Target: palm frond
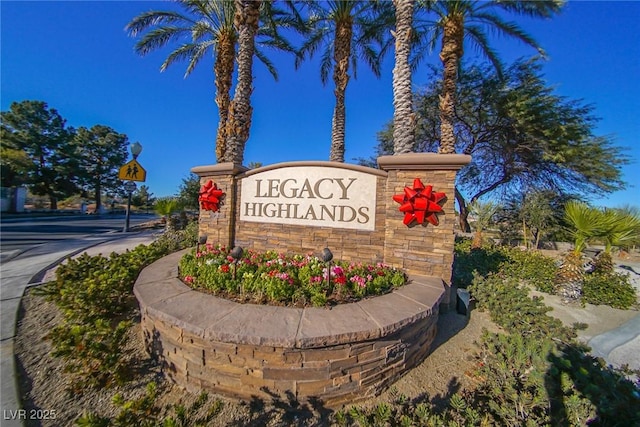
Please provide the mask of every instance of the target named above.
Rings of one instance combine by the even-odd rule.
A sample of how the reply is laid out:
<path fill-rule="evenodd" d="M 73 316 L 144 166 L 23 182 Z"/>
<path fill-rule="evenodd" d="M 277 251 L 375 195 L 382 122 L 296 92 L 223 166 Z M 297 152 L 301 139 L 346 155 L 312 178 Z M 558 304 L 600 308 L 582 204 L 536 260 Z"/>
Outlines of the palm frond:
<path fill-rule="evenodd" d="M 321 60 L 320 69 L 321 81 L 323 85 L 327 84 L 329 73 L 332 67 L 333 62 L 332 57 L 332 53 L 331 49 L 327 48 L 323 53 Z"/>
<path fill-rule="evenodd" d="M 473 25 L 466 28 L 466 37 L 473 42 L 473 44 L 480 52 L 484 56 L 489 60 L 497 72 L 498 75 L 501 79 L 503 76 L 503 65 L 495 51 L 491 47 L 486 36 L 481 27 Z"/>
<path fill-rule="evenodd" d="M 169 42 L 183 38 L 189 38 L 190 32 L 188 28 L 172 26 L 163 26 L 152 30 L 145 34 L 139 42 L 135 46 L 135 51 L 139 54 L 143 56 L 155 50 L 166 46 Z"/>
<path fill-rule="evenodd" d="M 535 40 L 515 23 L 505 21 L 498 16 L 492 13 L 478 13 L 473 16 L 472 20 L 481 22 L 488 26 L 490 30 L 495 31 L 498 35 L 502 36 L 506 35 L 517 39 L 534 48 L 542 55 L 544 55 L 544 51 Z"/>
<path fill-rule="evenodd" d="M 186 24 L 193 24 L 194 21 L 188 17 L 177 12 L 167 11 L 148 11 L 150 12 L 145 12 L 135 17 L 131 22 L 126 25 L 125 29 L 129 34 L 130 36 L 135 37 L 153 26 L 164 24 L 173 24 L 177 22 L 182 22 Z"/>
<path fill-rule="evenodd" d="M 254 53 L 259 60 L 264 64 L 269 72 L 273 77 L 277 82 L 279 77 L 277 71 L 274 65 L 264 53 L 259 49 L 255 49 Z"/>

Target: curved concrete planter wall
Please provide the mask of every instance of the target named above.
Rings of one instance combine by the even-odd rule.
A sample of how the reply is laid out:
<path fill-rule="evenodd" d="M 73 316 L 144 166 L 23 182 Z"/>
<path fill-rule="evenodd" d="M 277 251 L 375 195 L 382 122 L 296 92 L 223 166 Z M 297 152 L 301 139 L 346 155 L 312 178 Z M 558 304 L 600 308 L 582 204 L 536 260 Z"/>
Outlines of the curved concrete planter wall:
<path fill-rule="evenodd" d="M 192 290 L 179 280 L 177 266 L 184 251 L 165 257 L 143 270 L 135 284 L 134 291 L 141 308 L 143 333 L 149 352 L 160 359 L 168 376 L 179 385 L 195 392 L 206 390 L 243 399 L 257 397 L 268 400 L 276 396 L 300 400 L 319 399 L 329 407 L 371 396 L 376 394 L 426 357 L 436 334 L 438 306 L 444 293 L 443 279 L 430 277 L 413 278 L 410 284 L 386 295 L 332 308 L 309 308 L 301 309 L 236 303 Z"/>

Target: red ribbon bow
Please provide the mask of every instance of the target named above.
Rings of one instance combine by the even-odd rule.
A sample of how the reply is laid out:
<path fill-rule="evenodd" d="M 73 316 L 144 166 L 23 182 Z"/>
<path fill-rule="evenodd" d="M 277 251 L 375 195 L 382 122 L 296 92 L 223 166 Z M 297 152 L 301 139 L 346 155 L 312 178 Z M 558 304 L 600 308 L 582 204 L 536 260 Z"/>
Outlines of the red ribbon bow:
<path fill-rule="evenodd" d="M 219 209 L 220 200 L 225 194 L 222 190 L 218 189 L 216 184 L 209 180 L 205 185 L 201 187 L 199 194 L 199 200 L 201 209 L 206 210 L 210 210 L 216 213 Z"/>
<path fill-rule="evenodd" d="M 436 227 L 439 222 L 436 213 L 444 211 L 438 203 L 447 197 L 445 193 L 432 191 L 432 185 L 425 186 L 419 178 L 414 179 L 413 188 L 406 186 L 403 194 L 398 194 L 393 196 L 393 200 L 401 204 L 399 211 L 405 213 L 403 223 L 408 226 L 415 220 L 420 224 L 423 224 L 425 219 Z"/>

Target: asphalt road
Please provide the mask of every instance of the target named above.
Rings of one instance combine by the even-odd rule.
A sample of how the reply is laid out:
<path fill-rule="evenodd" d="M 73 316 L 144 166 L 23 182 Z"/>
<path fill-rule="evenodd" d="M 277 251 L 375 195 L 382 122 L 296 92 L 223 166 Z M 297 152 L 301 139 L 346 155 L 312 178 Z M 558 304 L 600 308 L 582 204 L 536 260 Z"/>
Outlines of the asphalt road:
<path fill-rule="evenodd" d="M 122 232 L 125 220 L 125 214 L 106 214 L 101 216 L 87 215 L 59 216 L 49 217 L 4 217 L 0 219 L 0 247 L 1 259 L 5 260 L 17 254 L 43 244 L 93 235 L 98 235 L 111 232 Z M 153 214 L 135 214 L 130 217 L 130 226 L 146 222 L 157 217 Z"/>

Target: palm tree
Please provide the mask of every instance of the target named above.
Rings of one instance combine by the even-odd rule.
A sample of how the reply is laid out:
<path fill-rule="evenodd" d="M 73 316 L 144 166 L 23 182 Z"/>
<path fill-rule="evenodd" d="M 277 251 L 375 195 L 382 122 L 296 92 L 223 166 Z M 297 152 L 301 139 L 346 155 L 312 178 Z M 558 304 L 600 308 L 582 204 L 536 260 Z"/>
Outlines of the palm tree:
<path fill-rule="evenodd" d="M 393 72 L 394 121 L 393 130 L 394 154 L 408 153 L 412 151 L 415 141 L 415 116 L 413 109 L 411 79 L 411 71 L 409 59 L 411 47 L 411 30 L 413 18 L 413 13 L 415 0 L 393 0 L 396 18 L 395 39 L 395 66 Z"/>
<path fill-rule="evenodd" d="M 443 66 L 443 87 L 440 99 L 440 145 L 439 152 L 447 154 L 455 153 L 454 119 L 455 115 L 455 97 L 457 81 L 457 73 L 463 53 L 463 42 L 468 39 L 494 65 L 497 71 L 501 73 L 501 64 L 495 51 L 489 46 L 486 28 L 500 35 L 511 36 L 533 47 L 543 54 L 542 50 L 532 38 L 514 23 L 505 21 L 494 10 L 499 10 L 537 18 L 547 18 L 558 12 L 563 4 L 564 0 L 508 1 L 493 0 L 489 1 L 461 0 L 421 0 L 421 6 L 436 14 L 437 19 L 432 24 L 428 38 L 428 45 L 433 49 L 440 38 L 442 42 L 440 56 Z"/>
<path fill-rule="evenodd" d="M 471 204 L 469 206 L 471 212 L 475 217 L 475 223 L 474 225 L 475 231 L 472 243 L 472 249 L 477 249 L 481 248 L 484 240 L 483 232 L 491 223 L 500 206 L 492 202 L 488 202 L 484 203 L 477 200 Z"/>
<path fill-rule="evenodd" d="M 164 198 L 161 198 L 156 201 L 153 208 L 156 213 L 161 216 L 165 223 L 165 231 L 171 231 L 173 227 L 173 222 L 171 217 L 173 213 L 182 209 L 182 207 L 178 199 L 174 197 L 168 197 Z"/>
<path fill-rule="evenodd" d="M 600 210 L 593 208 L 582 202 L 572 201 L 565 204 L 565 221 L 570 227 L 570 232 L 574 240 L 574 249 L 566 255 L 559 269 L 555 280 L 557 293 L 567 300 L 577 300 L 581 295 L 582 284 L 585 276 L 583 255 L 582 252 L 593 239 L 603 236 L 609 227 L 610 221 Z"/>
<path fill-rule="evenodd" d="M 239 46 L 238 53 L 238 68 L 237 85 L 235 91 L 234 98 L 229 107 L 229 118 L 227 124 L 227 151 L 224 157 L 224 161 L 241 164 L 243 160 L 244 146 L 248 139 L 251 124 L 252 112 L 250 97 L 253 90 L 252 84 L 253 76 L 252 69 L 255 46 L 255 38 L 259 25 L 261 0 L 256 1 L 250 0 L 235 0 L 236 10 L 234 22 L 237 29 Z"/>
<path fill-rule="evenodd" d="M 131 37 L 136 37 L 149 30 L 136 44 L 135 49 L 142 56 L 167 45 L 171 42 L 182 40 L 182 44 L 172 51 L 162 64 L 159 70 L 164 71 L 176 61 L 188 60 L 188 65 L 185 74 L 185 78 L 189 76 L 206 53 L 211 49 L 215 57 L 214 70 L 216 91 L 215 100 L 220 118 L 216 138 L 216 159 L 221 162 L 225 152 L 226 139 L 225 134 L 235 57 L 235 45 L 237 38 L 233 24 L 234 10 L 234 2 L 220 1 L 178 0 L 179 5 L 183 7 L 186 13 L 174 11 L 148 11 L 137 16 L 125 27 Z"/>
<path fill-rule="evenodd" d="M 309 35 L 300 49 L 300 56 L 295 60 L 298 68 L 305 56 L 312 57 L 319 48 L 323 49 L 320 71 L 322 83 L 326 85 L 331 67 L 333 67 L 334 92 L 336 101 L 332 121 L 332 133 L 330 155 L 330 161 L 344 162 L 345 142 L 345 123 L 346 117 L 345 94 L 349 79 L 349 70 L 351 66 L 355 79 L 358 59 L 364 60 L 378 78 L 381 71 L 380 54 L 373 49 L 373 42 L 381 43 L 383 34 L 380 20 L 385 15 L 380 11 L 388 9 L 374 1 L 333 0 L 325 2 L 308 2 L 309 14 L 308 24 L 310 29 Z"/>
<path fill-rule="evenodd" d="M 144 55 L 161 48 L 173 42 L 183 42 L 171 52 L 159 68 L 163 71 L 177 61 L 189 61 L 184 78 L 188 77 L 208 51 L 212 50 L 215 58 L 213 70 L 216 90 L 215 99 L 220 117 L 216 137 L 216 158 L 218 162 L 224 161 L 226 152 L 228 121 L 231 98 L 232 81 L 238 37 L 234 23 L 236 8 L 234 1 L 224 0 L 177 0 L 179 5 L 184 9 L 185 13 L 174 11 L 151 11 L 143 13 L 133 19 L 126 27 L 129 35 L 136 37 L 145 33 L 137 43 L 135 48 L 137 53 Z M 277 31 L 277 27 L 288 27 L 292 25 L 292 18 L 281 11 L 271 8 L 264 8 L 263 20 L 265 24 L 258 32 L 260 38 L 257 44 L 291 52 L 295 51 L 286 40 L 281 37 Z M 260 49 L 256 49 L 255 54 L 277 81 L 278 75 L 276 69 Z"/>

